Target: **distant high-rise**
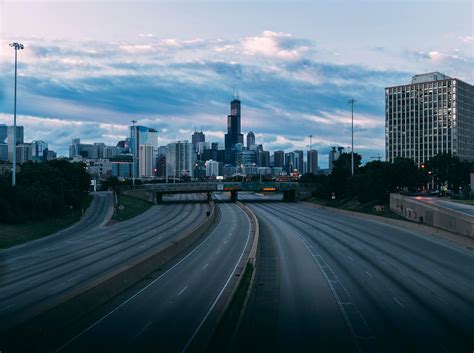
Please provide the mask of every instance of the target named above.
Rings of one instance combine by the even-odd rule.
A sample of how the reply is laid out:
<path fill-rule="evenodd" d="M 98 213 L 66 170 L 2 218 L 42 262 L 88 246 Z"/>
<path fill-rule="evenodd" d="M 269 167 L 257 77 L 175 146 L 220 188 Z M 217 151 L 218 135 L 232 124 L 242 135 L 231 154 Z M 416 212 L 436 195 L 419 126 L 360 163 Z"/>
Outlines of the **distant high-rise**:
<path fill-rule="evenodd" d="M 43 161 L 47 158 L 47 153 L 45 156 L 45 153 L 48 149 L 48 145 L 46 142 L 39 140 L 35 141 L 32 141 L 31 145 L 32 151 L 32 160 L 37 162 L 39 161 Z"/>
<path fill-rule="evenodd" d="M 287 173 L 291 173 L 294 171 L 295 165 L 295 154 L 292 152 L 290 152 L 285 154 L 285 164 L 284 168 Z"/>
<path fill-rule="evenodd" d="M 307 172 L 312 174 L 317 175 L 318 173 L 318 151 L 316 150 L 308 150 L 307 153 Z"/>
<path fill-rule="evenodd" d="M 134 125 L 130 127 L 130 151 L 134 158 L 134 162 L 135 168 L 134 176 L 139 176 L 140 147 L 141 145 L 152 146 L 154 154 L 151 159 L 151 168 L 154 169 L 156 165 L 156 155 L 158 147 L 158 139 L 157 130 L 143 126 L 138 125 Z M 142 151 L 146 151 L 143 148 Z"/>
<path fill-rule="evenodd" d="M 0 124 L 0 143 L 4 143 L 7 137 L 8 133 L 8 129 L 6 125 L 4 124 Z"/>
<path fill-rule="evenodd" d="M 7 131 L 8 154 L 8 158 L 9 162 L 13 162 L 13 154 L 16 149 L 13 145 L 13 140 L 14 126 L 8 126 Z M 16 129 L 16 145 L 23 144 L 24 140 L 24 127 L 22 126 L 17 126 Z"/>
<path fill-rule="evenodd" d="M 386 160 L 392 162 L 397 157 L 411 158 L 419 165 L 427 161 L 433 156 L 442 153 L 456 155 L 463 160 L 474 161 L 474 136 L 473 132 L 474 120 L 474 86 L 458 79 L 447 76 L 438 72 L 434 72 L 413 76 L 411 84 L 389 87 L 385 88 L 385 128 Z"/>
<path fill-rule="evenodd" d="M 152 145 L 139 145 L 139 159 L 138 163 L 139 167 L 139 177 L 150 177 L 154 175 L 154 170 L 153 166 L 157 163 L 153 161 L 154 155 L 154 150 Z"/>
<path fill-rule="evenodd" d="M 303 164 L 304 152 L 301 150 L 295 150 L 294 153 L 294 168 L 297 169 L 298 173 L 301 175 L 305 174 L 304 173 L 304 166 L 303 168 L 304 162 Z"/>
<path fill-rule="evenodd" d="M 285 152 L 281 150 L 279 150 L 274 152 L 274 167 L 284 168 L 285 164 Z"/>
<path fill-rule="evenodd" d="M 329 160 L 328 169 L 329 173 L 331 173 L 334 166 L 334 162 L 339 158 L 342 153 L 344 153 L 344 148 L 342 147 L 332 147 L 330 152 L 329 153 Z"/>
<path fill-rule="evenodd" d="M 235 144 L 243 144 L 243 135 L 241 132 L 241 103 L 239 99 L 234 99 L 231 103 L 231 114 L 227 118 L 227 127 L 228 131 L 225 135 L 225 152 L 226 150 L 225 160 L 226 164 L 235 164 Z"/>
<path fill-rule="evenodd" d="M 0 142 L 0 161 L 8 161 L 8 145 L 5 143 Z"/>
<path fill-rule="evenodd" d="M 192 136 L 192 143 L 195 147 L 201 142 L 205 142 L 205 135 L 201 130 L 200 132 L 196 131 L 195 131 Z"/>
<path fill-rule="evenodd" d="M 194 145 L 188 141 L 177 141 L 171 143 L 167 145 L 166 168 L 167 176 L 174 178 L 180 178 L 184 176 L 189 176 L 193 178 L 194 174 L 195 156 Z"/>
<path fill-rule="evenodd" d="M 253 132 L 251 131 L 247 133 L 246 141 L 247 143 L 247 148 L 250 149 L 255 145 L 255 136 Z"/>

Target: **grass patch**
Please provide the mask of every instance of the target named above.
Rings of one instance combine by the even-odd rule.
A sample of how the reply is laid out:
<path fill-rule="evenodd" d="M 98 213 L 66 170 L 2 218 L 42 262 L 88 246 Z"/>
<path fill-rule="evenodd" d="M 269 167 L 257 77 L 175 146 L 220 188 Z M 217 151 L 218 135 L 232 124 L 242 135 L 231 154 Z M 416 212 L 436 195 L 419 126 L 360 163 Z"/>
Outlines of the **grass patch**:
<path fill-rule="evenodd" d="M 237 324 L 251 280 L 253 271 L 253 263 L 248 262 L 242 276 L 243 276 L 236 291 L 235 292 L 227 309 L 220 320 L 206 352 L 208 353 L 217 352 L 225 352 L 229 351 L 232 336 Z"/>
<path fill-rule="evenodd" d="M 381 203 L 375 202 L 371 202 L 363 204 L 358 201 L 354 199 L 328 200 L 326 199 L 312 198 L 307 201 L 317 204 L 330 207 L 356 212 L 380 216 L 400 220 L 407 220 L 407 219 L 391 211 L 388 203 L 384 205 L 384 211 L 379 212 L 373 210 L 374 206 Z"/>
<path fill-rule="evenodd" d="M 127 220 L 132 218 L 148 210 L 153 204 L 144 200 L 139 199 L 132 197 L 124 195 L 118 194 L 118 205 L 113 215 L 112 219 L 118 222 Z"/>
<path fill-rule="evenodd" d="M 21 244 L 53 234 L 72 225 L 80 220 L 81 216 L 81 212 L 74 212 L 66 212 L 63 216 L 55 218 L 49 218 L 44 220 L 19 224 L 8 224 L 0 223 L 0 248 L 6 248 Z M 84 210 L 89 206 L 93 197 L 89 197 L 87 206 Z"/>

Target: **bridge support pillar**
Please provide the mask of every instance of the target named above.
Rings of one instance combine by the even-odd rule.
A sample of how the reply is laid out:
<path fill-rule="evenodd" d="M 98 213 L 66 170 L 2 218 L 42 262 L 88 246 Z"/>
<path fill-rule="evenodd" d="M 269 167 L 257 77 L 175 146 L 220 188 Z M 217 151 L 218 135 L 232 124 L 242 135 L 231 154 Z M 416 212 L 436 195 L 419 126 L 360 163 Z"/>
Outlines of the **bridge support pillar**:
<path fill-rule="evenodd" d="M 163 194 L 161 192 L 157 192 L 156 195 L 156 203 L 159 204 L 163 203 Z"/>
<path fill-rule="evenodd" d="M 294 190 L 286 190 L 288 191 L 283 191 L 283 201 L 286 202 L 296 202 L 296 191 Z"/>
<path fill-rule="evenodd" d="M 237 200 L 237 191 L 231 191 L 231 196 L 230 201 L 232 202 L 236 202 Z"/>
<path fill-rule="evenodd" d="M 212 196 L 210 192 L 208 192 L 207 195 L 207 200 L 209 203 L 212 199 Z"/>

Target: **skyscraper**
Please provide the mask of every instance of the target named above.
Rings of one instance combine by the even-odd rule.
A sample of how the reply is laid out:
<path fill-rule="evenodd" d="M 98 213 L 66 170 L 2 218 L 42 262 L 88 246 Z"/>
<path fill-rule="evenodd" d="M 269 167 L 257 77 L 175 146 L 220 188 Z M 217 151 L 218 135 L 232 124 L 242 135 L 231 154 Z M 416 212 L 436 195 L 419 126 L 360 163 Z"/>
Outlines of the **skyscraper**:
<path fill-rule="evenodd" d="M 344 153 L 344 148 L 342 147 L 332 147 L 330 152 L 329 153 L 329 163 L 328 165 L 329 173 L 331 173 L 334 166 L 334 162 L 339 158 L 342 153 Z"/>
<path fill-rule="evenodd" d="M 152 177 L 154 174 L 154 169 L 153 167 L 155 163 L 153 162 L 154 154 L 153 146 L 151 145 L 140 145 L 139 148 L 139 177 Z"/>
<path fill-rule="evenodd" d="M 155 156 L 157 152 L 158 146 L 158 139 L 157 130 L 143 126 L 138 125 L 134 125 L 130 127 L 130 151 L 133 156 L 135 168 L 134 169 L 134 176 L 139 176 L 140 146 L 143 145 L 152 146 L 154 155 L 151 159 L 151 168 L 154 169 L 156 165 L 156 161 Z M 141 151 L 145 151 L 144 149 Z"/>
<path fill-rule="evenodd" d="M 410 84 L 385 88 L 385 128 L 386 160 L 392 162 L 397 157 L 411 158 L 419 165 L 427 161 L 433 156 L 442 153 L 456 155 L 463 160 L 474 161 L 474 134 L 472 133 L 474 124 L 474 86 L 455 78 L 450 77 L 438 72 L 414 75 Z"/>
<path fill-rule="evenodd" d="M 250 149 L 255 145 L 255 136 L 253 132 L 251 131 L 247 133 L 246 140 L 247 144 L 247 148 Z"/>
<path fill-rule="evenodd" d="M 180 178 L 184 176 L 188 176 L 193 177 L 194 175 L 195 153 L 193 144 L 186 140 L 187 141 L 178 141 L 168 144 L 167 148 L 166 165 L 167 176 L 170 177 Z"/>
<path fill-rule="evenodd" d="M 234 99 L 231 103 L 231 114 L 227 118 L 227 127 L 228 131 L 225 135 L 225 149 L 226 153 L 225 160 L 226 164 L 235 164 L 235 151 L 234 149 L 236 144 L 243 144 L 243 135 L 241 132 L 241 103 L 239 99 Z"/>
<path fill-rule="evenodd" d="M 13 162 L 13 154 L 16 149 L 13 145 L 13 140 L 14 126 L 8 126 L 7 131 L 8 154 L 8 158 L 9 162 Z M 16 145 L 23 144 L 24 140 L 24 127 L 22 126 L 17 126 L 16 129 Z"/>
<path fill-rule="evenodd" d="M 200 132 L 196 131 L 195 131 L 192 136 L 192 144 L 196 147 L 198 143 L 203 142 L 205 142 L 205 135 L 201 130 Z"/>
<path fill-rule="evenodd" d="M 317 175 L 318 173 L 318 151 L 313 149 L 307 151 L 307 172 L 312 174 Z"/>
<path fill-rule="evenodd" d="M 304 173 L 303 164 L 304 152 L 301 150 L 295 150 L 294 153 L 294 168 L 298 170 L 299 175 L 303 175 Z"/>
<path fill-rule="evenodd" d="M 280 150 L 274 152 L 274 167 L 277 167 L 284 168 L 285 164 L 285 155 L 284 151 Z"/>

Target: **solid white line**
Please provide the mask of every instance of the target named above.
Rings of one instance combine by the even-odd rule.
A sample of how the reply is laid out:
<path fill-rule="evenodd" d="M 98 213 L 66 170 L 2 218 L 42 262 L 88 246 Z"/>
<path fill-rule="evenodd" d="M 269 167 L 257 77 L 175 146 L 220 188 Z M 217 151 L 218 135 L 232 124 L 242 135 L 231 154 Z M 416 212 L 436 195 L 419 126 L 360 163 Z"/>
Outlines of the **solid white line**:
<path fill-rule="evenodd" d="M 369 277 L 374 278 L 372 274 L 370 272 L 366 271 L 365 272 Z"/>
<path fill-rule="evenodd" d="M 73 280 L 82 276 L 82 274 L 78 274 L 80 275 L 77 275 L 67 280 L 69 282 Z"/>
<path fill-rule="evenodd" d="M 178 294 L 177 296 L 179 296 L 186 290 L 188 286 L 186 285 Z"/>
<path fill-rule="evenodd" d="M 222 295 L 224 291 L 231 279 L 234 275 L 235 271 L 239 264 L 244 254 L 248 244 L 250 238 L 251 226 L 250 221 L 246 213 L 239 207 L 239 210 L 244 213 L 248 222 L 249 226 L 249 231 L 247 235 L 247 239 L 244 247 L 242 252 L 231 273 L 215 300 L 204 317 L 183 349 L 182 352 L 185 352 L 197 334 L 215 306 Z"/>
<path fill-rule="evenodd" d="M 64 348 L 84 334 L 96 326 L 112 314 L 132 300 L 159 280 L 166 275 L 190 256 L 208 241 L 216 231 L 220 225 L 222 221 L 222 215 L 220 220 L 213 232 L 196 247 L 189 253 L 178 262 L 165 272 L 139 291 L 123 302 L 111 311 L 105 315 L 97 321 L 85 329 L 58 348 L 55 352 L 60 352 Z"/>
<path fill-rule="evenodd" d="M 148 322 L 142 329 L 140 329 L 134 337 L 135 338 L 136 338 L 142 334 L 152 323 L 152 321 Z"/>
<path fill-rule="evenodd" d="M 395 297 L 392 298 L 402 307 L 404 307 L 404 305 Z"/>

